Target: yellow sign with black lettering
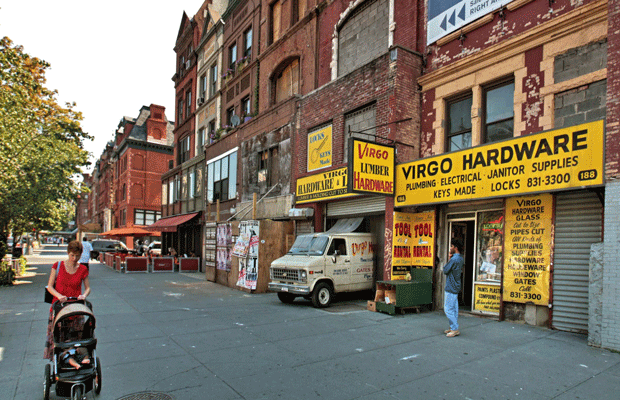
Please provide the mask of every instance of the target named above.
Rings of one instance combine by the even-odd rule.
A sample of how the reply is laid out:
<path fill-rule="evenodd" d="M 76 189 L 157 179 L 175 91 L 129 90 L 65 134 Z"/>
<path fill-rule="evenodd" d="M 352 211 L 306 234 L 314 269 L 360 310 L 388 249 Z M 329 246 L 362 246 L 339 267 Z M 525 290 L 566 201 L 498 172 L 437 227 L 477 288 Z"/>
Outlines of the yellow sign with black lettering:
<path fill-rule="evenodd" d="M 329 125 L 319 130 L 313 131 L 308 133 L 308 153 L 307 157 L 308 163 L 308 172 L 332 166 L 332 125 Z"/>
<path fill-rule="evenodd" d="M 394 196 L 395 150 L 393 146 L 388 146 L 362 140 L 355 138 L 349 138 L 349 170 L 351 174 L 349 178 L 349 191 L 356 193 L 375 194 L 389 196 Z"/>
<path fill-rule="evenodd" d="M 517 195 L 588 186 L 603 185 L 604 146 L 605 134 L 603 121 L 597 121 L 576 126 L 549 131 L 451 153 L 398 165 L 396 173 L 396 194 L 395 207 Z"/>
<path fill-rule="evenodd" d="M 532 196 L 514 197 L 506 200 L 506 208 L 504 254 L 504 271 L 503 275 L 504 301 L 520 303 L 533 303 L 539 305 L 549 305 L 549 296 L 552 232 L 553 196 L 549 194 Z"/>
<path fill-rule="evenodd" d="M 345 167 L 298 179 L 296 185 L 296 204 L 313 202 L 353 196 L 355 195 L 348 192 L 347 187 L 347 167 Z"/>
<path fill-rule="evenodd" d="M 487 285 L 475 284 L 474 303 L 474 310 L 488 312 L 492 313 L 499 314 L 500 306 L 500 297 L 501 287 L 498 285 Z"/>

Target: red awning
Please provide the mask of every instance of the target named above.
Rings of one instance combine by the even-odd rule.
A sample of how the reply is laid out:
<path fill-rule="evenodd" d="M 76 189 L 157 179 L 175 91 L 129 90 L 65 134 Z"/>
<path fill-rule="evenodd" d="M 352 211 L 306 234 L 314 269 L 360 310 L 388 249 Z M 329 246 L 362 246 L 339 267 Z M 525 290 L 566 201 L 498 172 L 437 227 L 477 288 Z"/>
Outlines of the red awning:
<path fill-rule="evenodd" d="M 187 222 L 195 217 L 200 213 L 192 213 L 188 214 L 180 215 L 164 218 L 163 218 L 148 226 L 145 229 L 152 231 L 169 232 L 174 232 L 177 230 L 177 226 Z"/>
<path fill-rule="evenodd" d="M 101 233 L 100 236 L 116 236 L 120 237 L 133 236 L 158 236 L 157 233 L 152 232 L 140 227 L 136 226 L 131 227 L 117 228 L 112 230 Z"/>

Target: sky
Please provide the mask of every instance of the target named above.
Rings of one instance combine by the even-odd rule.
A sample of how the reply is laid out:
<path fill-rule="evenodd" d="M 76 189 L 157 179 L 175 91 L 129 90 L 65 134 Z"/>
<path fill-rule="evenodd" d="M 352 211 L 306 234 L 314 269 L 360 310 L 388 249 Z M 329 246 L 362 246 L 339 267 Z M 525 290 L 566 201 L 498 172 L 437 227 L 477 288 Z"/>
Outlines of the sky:
<path fill-rule="evenodd" d="M 23 46 L 26 53 L 46 61 L 52 66 L 46 71 L 47 88 L 59 91 L 57 98 L 60 105 L 76 102 L 75 109 L 83 114 L 82 129 L 95 138 L 85 142 L 85 147 L 91 154 L 90 160 L 93 164 L 100 156 L 107 142 L 113 139 L 119 122 L 124 116 L 137 117 L 141 107 L 156 104 L 166 107 L 166 115 L 169 120 L 174 120 L 174 84 L 171 79 L 175 72 L 175 58 L 174 47 L 184 10 L 191 19 L 198 10 L 204 0 L 108 0 L 104 2 L 85 0 L 3 0 L 0 4 L 0 37 L 8 36 L 14 44 Z M 92 171 L 92 164 L 84 172 Z"/>

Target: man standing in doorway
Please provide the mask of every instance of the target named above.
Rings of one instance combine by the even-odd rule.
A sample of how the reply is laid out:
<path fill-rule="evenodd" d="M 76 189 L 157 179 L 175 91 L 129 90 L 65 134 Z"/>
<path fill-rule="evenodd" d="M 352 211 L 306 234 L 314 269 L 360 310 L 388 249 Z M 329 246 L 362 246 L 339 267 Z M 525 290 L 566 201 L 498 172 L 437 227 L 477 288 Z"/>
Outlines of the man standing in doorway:
<path fill-rule="evenodd" d="M 458 295 L 461 289 L 461 278 L 464 261 L 461 252 L 463 248 L 463 242 L 459 239 L 455 238 L 451 240 L 450 253 L 451 257 L 449 261 L 443 268 L 443 272 L 446 276 L 445 287 L 445 293 L 444 310 L 450 325 L 450 329 L 444 331 L 447 337 L 454 337 L 460 335 L 458 323 Z"/>
<path fill-rule="evenodd" d="M 88 270 L 89 268 L 89 264 L 91 251 L 93 250 L 92 246 L 88 241 L 87 237 L 85 236 L 84 235 L 82 244 L 83 246 L 83 251 L 79 260 L 79 263 L 85 265 Z"/>

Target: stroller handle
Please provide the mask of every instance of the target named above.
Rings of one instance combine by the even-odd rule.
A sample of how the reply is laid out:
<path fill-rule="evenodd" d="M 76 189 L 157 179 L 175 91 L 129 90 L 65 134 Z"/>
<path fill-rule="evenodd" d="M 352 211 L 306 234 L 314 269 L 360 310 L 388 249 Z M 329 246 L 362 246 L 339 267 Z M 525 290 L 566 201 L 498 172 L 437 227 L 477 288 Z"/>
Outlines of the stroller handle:
<path fill-rule="evenodd" d="M 92 310 L 93 308 L 92 303 L 85 299 L 81 300 L 79 298 L 75 297 L 67 297 L 67 299 L 64 303 L 59 300 L 55 301 L 53 305 L 54 308 L 54 312 L 57 312 L 61 309 L 66 305 L 72 303 L 77 303 L 86 305 L 86 306 Z"/>

